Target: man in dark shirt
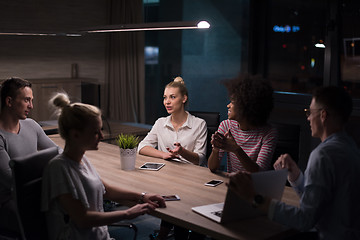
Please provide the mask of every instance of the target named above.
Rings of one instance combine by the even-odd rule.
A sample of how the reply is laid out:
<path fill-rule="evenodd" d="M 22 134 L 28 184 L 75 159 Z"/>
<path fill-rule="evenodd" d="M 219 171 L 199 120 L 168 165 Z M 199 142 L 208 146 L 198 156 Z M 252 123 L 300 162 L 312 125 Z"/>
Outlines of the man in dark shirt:
<path fill-rule="evenodd" d="M 229 186 L 243 198 L 247 200 L 267 214 L 270 219 L 280 223 L 305 232 L 315 228 L 319 239 L 360 239 L 360 155 L 359 150 L 352 138 L 345 133 L 344 127 L 352 111 L 352 99 L 344 89 L 335 87 L 326 87 L 315 90 L 309 109 L 306 109 L 307 118 L 310 124 L 313 137 L 320 138 L 321 142 L 311 153 L 305 173 L 302 173 L 296 164 L 288 154 L 281 155 L 274 165 L 275 169 L 288 168 L 288 180 L 300 197 L 300 207 L 291 206 L 255 193 L 249 175 L 245 173 L 239 173 L 232 176 Z"/>

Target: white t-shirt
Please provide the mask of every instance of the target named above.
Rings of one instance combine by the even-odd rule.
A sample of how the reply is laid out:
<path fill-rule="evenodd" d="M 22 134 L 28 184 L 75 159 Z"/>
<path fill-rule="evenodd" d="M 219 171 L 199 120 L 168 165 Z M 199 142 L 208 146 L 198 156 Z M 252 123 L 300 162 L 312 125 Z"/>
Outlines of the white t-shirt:
<path fill-rule="evenodd" d="M 105 193 L 105 188 L 97 172 L 84 155 L 81 164 L 69 159 L 64 155 L 60 154 L 51 161 L 44 171 L 42 193 L 42 211 L 46 212 L 49 235 L 50 239 L 100 239 L 110 239 L 107 226 L 94 227 L 90 228 L 82 229 L 77 228 L 74 222 L 70 219 L 66 222 L 66 213 L 62 208 L 57 199 L 61 194 L 71 194 L 73 198 L 80 200 L 83 205 L 89 210 L 94 211 L 103 212 L 103 196 Z"/>
<path fill-rule="evenodd" d="M 167 147 L 173 150 L 175 142 L 179 142 L 182 147 L 199 155 L 199 161 L 200 165 L 204 165 L 206 162 L 206 144 L 207 130 L 206 123 L 203 119 L 195 117 L 187 112 L 188 116 L 186 121 L 176 132 L 171 122 L 171 115 L 164 117 L 158 119 L 155 123 L 151 130 L 147 135 L 140 143 L 138 147 L 139 152 L 143 147 L 148 146 L 152 147 L 164 152 L 167 152 Z M 184 160 L 184 158 L 180 156 L 180 159 Z"/>

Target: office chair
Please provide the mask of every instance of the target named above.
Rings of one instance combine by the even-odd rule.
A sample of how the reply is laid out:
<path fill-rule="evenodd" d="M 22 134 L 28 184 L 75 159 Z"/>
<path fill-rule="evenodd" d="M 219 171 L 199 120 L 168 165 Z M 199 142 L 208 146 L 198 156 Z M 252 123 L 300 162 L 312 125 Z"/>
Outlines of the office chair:
<path fill-rule="evenodd" d="M 211 141 L 211 137 L 217 130 L 219 126 L 220 122 L 220 116 L 219 112 L 211 112 L 193 111 L 189 111 L 189 113 L 197 117 L 204 119 L 207 125 L 207 132 L 208 130 L 207 137 L 207 148 L 206 157 L 207 159 L 210 155 L 212 150 Z"/>
<path fill-rule="evenodd" d="M 20 237 L 19 233 L 6 229 L 1 226 L 0 227 L 0 240 L 19 240 L 20 238 Z"/>
<path fill-rule="evenodd" d="M 297 164 L 299 160 L 299 156 L 300 134 L 300 125 L 282 123 L 272 122 L 271 125 L 277 129 L 278 133 L 278 140 L 273 156 L 271 166 L 273 169 L 273 165 L 280 155 L 283 154 L 288 153 Z"/>
<path fill-rule="evenodd" d="M 102 120 L 103 124 L 102 131 L 106 134 L 111 135 L 112 133 L 110 125 L 108 120 L 107 117 L 106 117 L 103 115 L 101 115 Z"/>
<path fill-rule="evenodd" d="M 10 160 L 9 164 L 11 168 L 13 177 L 13 198 L 15 201 L 17 209 L 17 215 L 18 223 L 22 240 L 37 239 L 35 240 L 48 239 L 46 228 L 46 222 L 44 213 L 40 211 L 41 205 L 42 174 L 45 167 L 50 160 L 58 154 L 58 147 L 54 147 L 39 151 L 24 157 L 15 158 Z"/>
<path fill-rule="evenodd" d="M 120 222 L 113 223 L 107 226 L 112 227 L 124 227 L 133 230 L 134 232 L 133 240 L 136 240 L 138 231 L 137 227 L 135 224 L 123 221 L 118 221 Z M 103 203 L 104 211 L 106 212 L 115 211 L 117 207 L 121 206 L 121 205 L 115 202 L 105 199 L 104 199 Z M 110 237 L 114 237 L 110 234 Z"/>

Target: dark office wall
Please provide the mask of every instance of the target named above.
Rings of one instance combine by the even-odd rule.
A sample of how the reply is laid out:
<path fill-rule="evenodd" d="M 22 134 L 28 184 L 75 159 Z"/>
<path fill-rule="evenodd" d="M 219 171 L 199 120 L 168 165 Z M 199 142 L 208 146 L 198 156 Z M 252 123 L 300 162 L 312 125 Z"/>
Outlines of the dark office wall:
<path fill-rule="evenodd" d="M 244 70 L 243 65 L 247 63 L 248 33 L 248 8 L 249 0 L 228 0 L 224 1 L 208 0 L 181 0 L 175 1 L 165 0 L 160 2 L 158 6 L 148 6 L 145 11 L 145 21 L 184 21 L 207 20 L 211 23 L 211 29 L 195 30 L 161 31 L 146 34 L 146 45 L 159 47 L 159 65 L 146 65 L 146 83 L 147 87 L 146 98 L 146 123 L 153 124 L 158 117 L 167 115 L 162 103 L 163 87 L 177 76 L 182 76 L 189 91 L 189 99 L 188 110 L 209 111 L 217 111 L 221 113 L 221 119 L 225 119 L 227 115 L 227 108 L 228 100 L 227 91 L 220 81 L 234 77 Z"/>
<path fill-rule="evenodd" d="M 159 117 L 166 116 L 167 113 L 163 105 L 163 95 L 164 87 L 177 76 L 182 76 L 181 66 L 182 50 L 182 37 L 183 31 L 179 30 L 177 31 L 149 31 L 145 33 L 145 45 L 159 47 L 158 64 L 150 64 L 146 65 L 146 74 L 145 78 L 146 90 L 145 94 L 146 102 L 146 123 L 153 124 Z M 183 0 L 178 0 L 174 1 L 170 0 L 165 0 L 154 6 L 148 6 L 145 8 L 144 19 L 147 22 L 165 22 L 180 21 L 182 20 L 183 6 Z"/>
<path fill-rule="evenodd" d="M 71 77 L 71 65 L 75 62 L 78 66 L 78 76 L 84 78 L 95 78 L 100 82 L 104 82 L 105 72 L 105 39 L 106 35 L 99 34 L 82 37 L 70 37 L 60 36 L 56 37 L 36 36 L 0 36 L 0 79 L 4 79 L 12 76 L 17 76 L 25 78 L 46 78 L 67 77 Z M 2 30 L 19 31 L 23 30 L 28 31 L 65 31 L 75 29 L 82 29 L 93 26 L 103 25 L 107 23 L 107 1 L 99 0 L 81 0 L 73 1 L 69 0 L 53 1 L 34 0 L 30 1 L 22 0 L 18 1 L 8 0 L 2 0 L 0 3 L 0 22 Z"/>
<path fill-rule="evenodd" d="M 186 20 L 207 20 L 211 25 L 210 29 L 186 31 L 183 31 L 182 42 L 182 74 L 187 84 L 190 96 L 189 107 L 190 110 L 212 111 L 217 111 L 221 113 L 221 119 L 227 119 L 227 110 L 228 98 L 226 89 L 220 81 L 235 77 L 240 73 L 244 73 L 243 64 L 247 61 L 248 41 L 248 0 L 234 0 L 216 1 L 200 0 L 196 1 L 188 0 L 184 0 L 183 17 Z"/>

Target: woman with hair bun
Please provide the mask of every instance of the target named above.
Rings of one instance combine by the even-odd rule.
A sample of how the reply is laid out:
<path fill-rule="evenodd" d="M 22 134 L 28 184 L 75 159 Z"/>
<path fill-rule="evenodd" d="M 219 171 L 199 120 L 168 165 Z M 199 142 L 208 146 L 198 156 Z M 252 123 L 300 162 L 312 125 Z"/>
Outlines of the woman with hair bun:
<path fill-rule="evenodd" d="M 188 100 L 188 91 L 182 78 L 177 76 L 173 81 L 167 84 L 164 90 L 163 103 L 169 115 L 166 117 L 162 117 L 157 120 L 149 133 L 138 146 L 138 150 L 140 154 L 166 159 L 179 159 L 179 161 L 200 165 L 206 165 L 206 142 L 207 130 L 206 123 L 203 119 L 195 117 L 185 110 L 185 106 Z M 161 227 L 156 239 L 165 239 L 170 231 L 174 226 L 166 221 L 161 221 Z M 189 230 L 176 226 L 174 227 L 175 239 L 188 239 Z M 198 234 L 191 232 L 194 236 Z"/>
<path fill-rule="evenodd" d="M 103 137 L 101 130 L 102 126 L 101 111 L 96 107 L 91 105 L 80 103 L 75 103 L 71 104 L 67 95 L 62 93 L 58 93 L 49 102 L 56 106 L 60 115 L 58 121 L 60 135 L 65 141 L 64 152 L 60 154 L 50 161 L 44 172 L 43 179 L 42 202 L 42 210 L 46 212 L 49 237 L 49 239 L 111 239 L 108 232 L 107 225 L 124 219 L 131 219 L 143 214 L 148 213 L 158 207 L 165 207 L 164 199 L 158 195 L 132 192 L 107 183 L 102 180 L 95 169 L 84 155 L 86 150 L 97 150 L 99 142 Z M 103 198 L 114 201 L 127 200 L 131 200 L 135 202 L 144 202 L 125 210 L 108 212 L 104 212 L 103 207 Z"/>
<path fill-rule="evenodd" d="M 176 77 L 173 81 L 166 85 L 164 90 L 163 103 L 167 111 L 170 115 L 166 117 L 162 117 L 157 120 L 149 133 L 139 145 L 138 150 L 140 154 L 166 159 L 178 159 L 198 165 L 206 165 L 206 139 L 207 133 L 206 122 L 202 119 L 195 117 L 185 110 L 185 106 L 188 100 L 188 92 L 182 77 Z"/>

